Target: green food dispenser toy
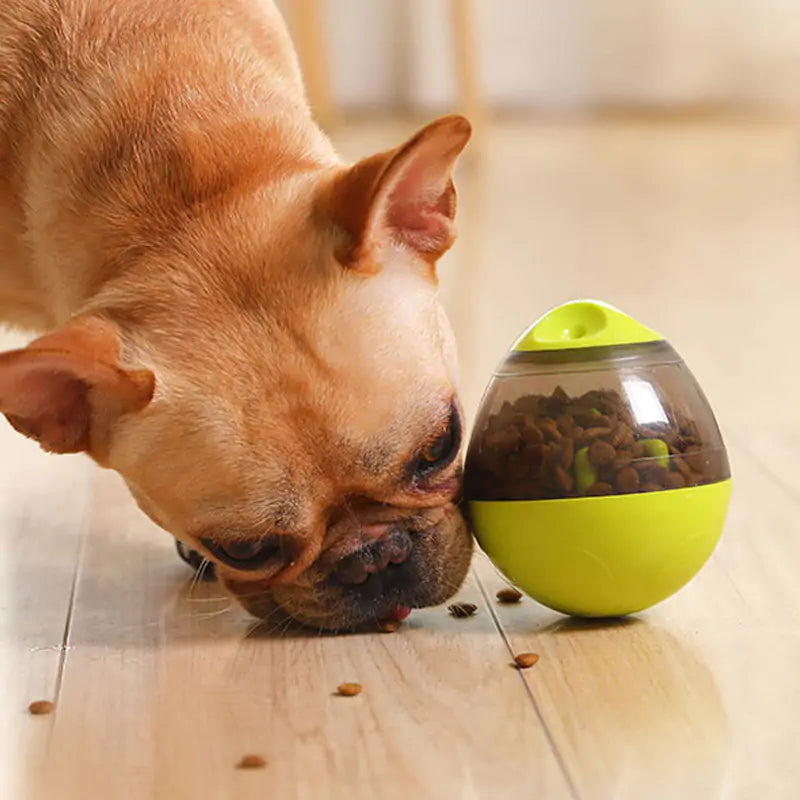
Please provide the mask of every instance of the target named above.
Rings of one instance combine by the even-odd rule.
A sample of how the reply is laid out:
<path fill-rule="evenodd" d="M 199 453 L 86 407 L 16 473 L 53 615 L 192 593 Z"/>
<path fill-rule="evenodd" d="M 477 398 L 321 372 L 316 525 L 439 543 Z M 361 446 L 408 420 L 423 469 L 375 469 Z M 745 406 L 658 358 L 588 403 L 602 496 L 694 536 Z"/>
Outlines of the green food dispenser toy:
<path fill-rule="evenodd" d="M 566 614 L 589 617 L 628 615 L 654 605 L 682 588 L 705 564 L 720 537 L 731 494 L 730 472 L 725 447 L 711 408 L 684 361 L 662 337 L 609 305 L 594 301 L 572 301 L 545 314 L 518 339 L 496 371 L 482 400 L 466 458 L 465 493 L 473 530 L 483 550 L 506 577 L 539 602 Z"/>

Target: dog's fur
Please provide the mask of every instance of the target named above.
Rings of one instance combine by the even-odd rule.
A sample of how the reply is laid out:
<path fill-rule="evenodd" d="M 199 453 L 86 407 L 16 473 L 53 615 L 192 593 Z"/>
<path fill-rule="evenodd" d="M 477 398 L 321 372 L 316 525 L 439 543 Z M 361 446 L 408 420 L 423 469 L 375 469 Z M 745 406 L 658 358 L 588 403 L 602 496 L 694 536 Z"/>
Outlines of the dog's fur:
<path fill-rule="evenodd" d="M 267 0 L 3 0 L 0 17 L 0 320 L 46 333 L 24 350 L 0 355 L 0 408 L 14 427 L 53 452 L 86 451 L 101 465 L 119 470 L 143 511 L 186 544 L 218 562 L 216 545 L 277 540 L 280 552 L 256 570 L 217 564 L 223 580 L 248 608 L 261 615 L 274 600 L 297 619 L 325 627 L 349 626 L 399 607 L 441 603 L 462 583 L 472 543 L 455 505 L 460 469 L 456 458 L 434 470 L 416 470 L 421 454 L 440 435 L 457 405 L 455 357 L 450 330 L 436 299 L 435 261 L 452 244 L 455 197 L 449 174 L 470 133 L 466 119 L 450 116 L 433 123 L 399 148 L 346 167 L 310 117 L 295 56 L 277 9 Z M 363 553 L 400 528 L 414 543 L 402 579 L 366 596 L 330 579 L 342 559 Z"/>

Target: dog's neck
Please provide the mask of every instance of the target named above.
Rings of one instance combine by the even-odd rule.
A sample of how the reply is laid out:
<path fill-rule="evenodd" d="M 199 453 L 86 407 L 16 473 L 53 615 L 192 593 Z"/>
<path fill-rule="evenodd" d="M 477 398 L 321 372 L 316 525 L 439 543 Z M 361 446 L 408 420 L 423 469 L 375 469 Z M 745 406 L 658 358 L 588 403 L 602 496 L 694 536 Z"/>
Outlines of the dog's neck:
<path fill-rule="evenodd" d="M 127 52 L 124 35 L 109 28 L 105 54 L 95 52 L 89 32 L 73 31 L 70 39 L 47 35 L 59 23 L 48 4 L 20 4 L 18 33 L 55 49 L 35 62 L 36 75 L 30 74 L 31 62 L 9 62 L 1 85 L 11 99 L 0 112 L 0 319 L 39 330 L 55 327 L 83 308 L 122 273 L 171 247 L 177 234 L 210 208 L 262 187 L 292 181 L 298 174 L 319 168 L 336 160 L 330 144 L 310 118 L 293 54 L 279 19 L 245 37 L 241 30 L 197 27 L 191 47 L 154 38 L 145 57 L 140 50 Z M 86 18 L 96 25 L 111 17 L 108 0 L 88 0 Z M 55 68 L 69 58 L 79 75 Z M 196 37 L 208 37 L 207 46 L 198 46 Z"/>

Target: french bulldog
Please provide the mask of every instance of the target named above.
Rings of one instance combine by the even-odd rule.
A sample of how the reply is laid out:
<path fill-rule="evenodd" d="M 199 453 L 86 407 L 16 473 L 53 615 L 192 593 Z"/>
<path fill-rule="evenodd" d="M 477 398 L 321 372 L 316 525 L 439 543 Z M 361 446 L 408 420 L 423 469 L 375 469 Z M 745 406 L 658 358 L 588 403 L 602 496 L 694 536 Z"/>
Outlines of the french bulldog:
<path fill-rule="evenodd" d="M 468 569 L 473 542 L 458 508 L 462 424 L 453 336 L 437 298 L 436 262 L 455 240 L 453 166 L 470 136 L 470 124 L 459 115 L 437 119 L 398 148 L 346 165 L 311 118 L 295 54 L 280 14 L 269 0 L 3 0 L 0 14 L 0 319 L 40 335 L 27 348 L 0 354 L 0 409 L 14 428 L 52 453 L 85 452 L 101 466 L 119 471 L 144 514 L 214 564 L 222 581 L 249 611 L 263 617 L 276 607 L 302 623 L 325 629 L 348 628 L 444 601 L 458 589 Z"/>

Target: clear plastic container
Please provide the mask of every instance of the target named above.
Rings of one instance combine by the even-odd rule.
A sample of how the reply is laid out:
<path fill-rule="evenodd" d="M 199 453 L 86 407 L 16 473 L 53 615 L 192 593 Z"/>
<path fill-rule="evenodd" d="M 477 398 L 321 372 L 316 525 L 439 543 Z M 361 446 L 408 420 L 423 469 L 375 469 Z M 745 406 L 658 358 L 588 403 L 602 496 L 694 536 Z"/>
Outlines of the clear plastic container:
<path fill-rule="evenodd" d="M 725 449 L 714 415 L 696 380 L 674 349 L 664 339 L 630 344 L 510 352 L 496 371 L 485 394 L 474 427 L 466 461 L 465 496 L 474 501 L 536 500 L 644 493 L 695 487 L 727 480 L 731 476 Z"/>

